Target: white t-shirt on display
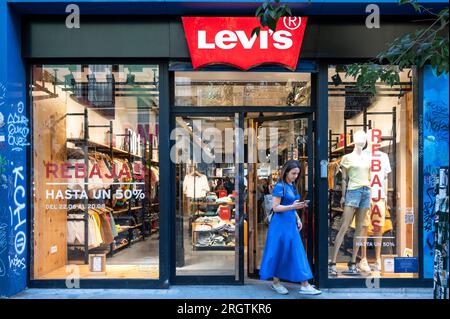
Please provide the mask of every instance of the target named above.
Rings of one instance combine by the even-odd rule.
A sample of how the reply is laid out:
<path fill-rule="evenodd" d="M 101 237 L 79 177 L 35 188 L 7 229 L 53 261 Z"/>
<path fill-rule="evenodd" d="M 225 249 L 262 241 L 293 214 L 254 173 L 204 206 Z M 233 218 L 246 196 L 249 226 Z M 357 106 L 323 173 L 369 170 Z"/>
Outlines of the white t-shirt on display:
<path fill-rule="evenodd" d="M 186 175 L 184 180 L 183 183 L 183 191 L 186 196 L 192 198 L 201 198 L 206 196 L 206 193 L 210 191 L 210 188 L 207 177 L 204 175 L 194 176 L 196 175 Z"/>

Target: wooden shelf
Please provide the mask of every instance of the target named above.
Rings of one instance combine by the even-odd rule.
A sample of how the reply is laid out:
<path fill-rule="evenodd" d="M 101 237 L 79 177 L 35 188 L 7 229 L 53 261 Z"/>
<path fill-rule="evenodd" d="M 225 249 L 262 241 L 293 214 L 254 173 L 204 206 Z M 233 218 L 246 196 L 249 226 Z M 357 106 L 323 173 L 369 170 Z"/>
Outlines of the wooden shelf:
<path fill-rule="evenodd" d="M 196 246 L 194 245 L 193 247 L 195 251 L 224 251 L 235 250 L 235 246 L 234 245 L 232 246 Z"/>
<path fill-rule="evenodd" d="M 337 148 L 331 151 L 331 154 L 342 154 L 340 153 L 344 154 L 344 146 Z M 352 144 L 347 145 L 347 149 L 349 149 L 353 148 L 355 144 L 354 143 L 350 143 Z"/>
<path fill-rule="evenodd" d="M 105 144 L 100 143 L 89 140 L 85 141 L 87 140 L 76 138 L 68 138 L 67 141 L 78 145 L 86 143 L 90 146 L 96 147 L 100 151 L 106 152 L 109 153 L 111 149 L 111 147 Z M 114 154 L 115 155 L 128 156 L 126 157 L 131 156 L 137 158 L 141 158 L 142 160 L 142 156 L 132 154 L 124 150 L 113 147 L 112 150 Z"/>
<path fill-rule="evenodd" d="M 128 242 L 124 244 L 122 244 L 120 245 L 115 247 L 114 250 L 115 251 L 120 249 L 124 247 L 129 245 L 131 243 Z"/>
<path fill-rule="evenodd" d="M 138 206 L 136 207 L 126 208 L 118 210 L 113 211 L 113 214 L 119 214 L 128 212 L 129 210 L 131 211 L 138 210 L 143 208 L 142 206 Z"/>

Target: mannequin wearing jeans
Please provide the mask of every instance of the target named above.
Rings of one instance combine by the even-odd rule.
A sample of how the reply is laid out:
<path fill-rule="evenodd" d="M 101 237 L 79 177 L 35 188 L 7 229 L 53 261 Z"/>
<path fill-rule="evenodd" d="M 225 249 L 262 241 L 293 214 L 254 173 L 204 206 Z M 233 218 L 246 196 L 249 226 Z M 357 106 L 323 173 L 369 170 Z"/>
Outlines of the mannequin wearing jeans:
<path fill-rule="evenodd" d="M 348 274 L 359 274 L 356 265 L 356 261 L 358 250 L 362 243 L 361 238 L 363 235 L 363 228 L 370 204 L 370 159 L 362 152 L 367 140 L 365 131 L 359 131 L 354 134 L 354 139 L 355 147 L 353 152 L 344 156 L 341 162 L 342 174 L 342 192 L 341 205 L 344 204 L 343 218 L 341 226 L 335 240 L 334 249 L 329 267 L 329 275 L 337 275 L 336 264 L 337 256 L 345 235 L 355 215 L 356 215 L 356 227 L 353 239 L 353 250 L 351 262 L 348 263 L 349 267 Z M 349 180 L 348 185 L 346 184 L 347 176 Z"/>

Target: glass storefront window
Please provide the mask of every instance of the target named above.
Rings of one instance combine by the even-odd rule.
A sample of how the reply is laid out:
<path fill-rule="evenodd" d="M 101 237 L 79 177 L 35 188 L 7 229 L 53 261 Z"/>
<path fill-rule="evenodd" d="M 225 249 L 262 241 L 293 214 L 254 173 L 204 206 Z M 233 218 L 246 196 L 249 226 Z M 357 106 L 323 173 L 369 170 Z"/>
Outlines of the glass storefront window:
<path fill-rule="evenodd" d="M 311 81 L 309 73 L 239 72 L 175 72 L 175 106 L 197 106 L 202 107 L 211 106 L 273 106 L 277 107 L 290 106 L 297 106 L 306 107 L 310 106 L 311 88 Z"/>
<path fill-rule="evenodd" d="M 377 84 L 377 95 L 356 91 L 354 79 L 345 77 L 344 65 L 329 66 L 329 126 L 328 152 L 329 156 L 328 176 L 329 200 L 329 278 L 359 278 L 368 276 L 386 278 L 410 278 L 418 276 L 418 167 L 414 159 L 418 158 L 417 133 L 415 122 L 417 115 L 413 102 L 411 71 L 407 70 L 401 73 L 401 83 L 393 87 Z"/>
<path fill-rule="evenodd" d="M 236 217 L 239 199 L 239 195 L 236 184 L 237 167 L 235 159 L 235 143 L 233 142 L 235 131 L 235 117 L 206 117 L 186 116 L 176 118 L 176 131 L 172 138 L 176 139 L 176 152 L 171 155 L 176 164 L 176 213 L 176 272 L 178 276 L 193 275 L 222 275 L 234 276 L 238 247 L 238 240 L 236 227 Z"/>
<path fill-rule="evenodd" d="M 64 279 L 70 276 L 81 279 L 132 278 L 159 279 L 159 200 L 158 123 L 159 119 L 158 66 L 154 65 L 33 65 L 32 70 L 33 167 L 33 233 L 34 237 L 32 279 Z"/>

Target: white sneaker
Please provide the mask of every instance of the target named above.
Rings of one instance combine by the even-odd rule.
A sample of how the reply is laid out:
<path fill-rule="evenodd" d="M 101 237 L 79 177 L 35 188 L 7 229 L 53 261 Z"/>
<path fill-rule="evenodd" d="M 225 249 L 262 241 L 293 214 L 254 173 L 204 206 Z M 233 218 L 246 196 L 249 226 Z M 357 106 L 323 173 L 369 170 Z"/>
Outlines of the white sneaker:
<path fill-rule="evenodd" d="M 381 272 L 381 259 L 377 259 L 375 265 L 374 270 L 377 272 Z"/>
<path fill-rule="evenodd" d="M 300 290 L 299 291 L 300 294 L 309 295 L 318 295 L 322 293 L 322 292 L 311 285 L 307 285 L 309 286 L 301 286 Z"/>
<path fill-rule="evenodd" d="M 368 263 L 366 258 L 363 258 L 358 265 L 359 269 L 364 272 L 371 272 L 371 269 Z"/>
<path fill-rule="evenodd" d="M 289 292 L 283 285 L 279 284 L 275 285 L 276 284 L 272 284 L 270 287 L 271 289 L 276 291 L 278 293 L 284 295 L 288 294 Z"/>

